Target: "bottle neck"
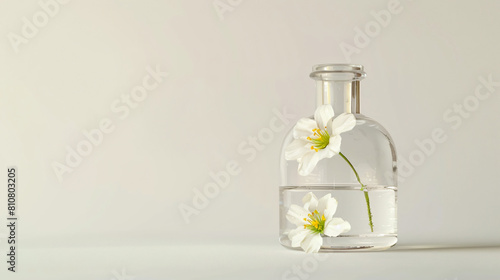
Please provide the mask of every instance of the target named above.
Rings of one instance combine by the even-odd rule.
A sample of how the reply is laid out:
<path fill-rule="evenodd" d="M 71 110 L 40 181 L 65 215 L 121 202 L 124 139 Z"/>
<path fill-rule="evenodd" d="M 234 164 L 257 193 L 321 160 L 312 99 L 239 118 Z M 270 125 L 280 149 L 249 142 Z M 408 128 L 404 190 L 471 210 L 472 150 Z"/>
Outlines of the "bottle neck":
<path fill-rule="evenodd" d="M 343 113 L 350 113 L 359 114 L 360 112 L 359 86 L 360 86 L 359 80 L 344 80 L 340 81 L 330 80 L 316 80 L 317 92 L 317 106 L 328 104 L 331 104 L 336 115 Z"/>

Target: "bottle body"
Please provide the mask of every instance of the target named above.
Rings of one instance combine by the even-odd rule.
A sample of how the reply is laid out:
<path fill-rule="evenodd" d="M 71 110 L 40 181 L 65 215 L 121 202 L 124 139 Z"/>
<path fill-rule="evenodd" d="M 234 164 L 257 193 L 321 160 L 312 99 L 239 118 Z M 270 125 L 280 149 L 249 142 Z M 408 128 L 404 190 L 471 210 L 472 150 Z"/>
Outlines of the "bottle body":
<path fill-rule="evenodd" d="M 292 245 L 289 233 L 298 227 L 286 217 L 292 205 L 302 206 L 304 197 L 310 192 L 319 198 L 329 194 L 338 202 L 334 217 L 340 217 L 351 224 L 349 230 L 333 237 L 321 233 L 322 241 L 320 251 L 369 250 L 383 250 L 395 245 L 397 241 L 397 163 L 395 146 L 387 130 L 375 121 L 361 114 L 351 111 L 356 119 L 356 124 L 352 130 L 342 133 L 341 154 L 320 160 L 310 174 L 303 176 L 298 173 L 299 161 L 285 159 L 285 150 L 294 140 L 293 129 L 288 133 L 283 144 L 280 164 L 281 174 L 281 185 L 279 189 L 280 205 L 280 243 L 287 248 L 301 249 Z M 343 107 L 350 111 L 351 103 L 341 98 L 347 98 L 351 92 L 341 92 L 337 94 L 341 97 L 334 98 L 336 92 L 332 91 L 327 101 L 332 103 L 339 102 L 349 105 Z M 317 95 L 326 96 L 324 92 Z M 358 106 L 355 111 L 360 111 Z M 359 107 L 359 95 L 357 101 Z M 333 106 L 338 108 L 342 106 Z"/>

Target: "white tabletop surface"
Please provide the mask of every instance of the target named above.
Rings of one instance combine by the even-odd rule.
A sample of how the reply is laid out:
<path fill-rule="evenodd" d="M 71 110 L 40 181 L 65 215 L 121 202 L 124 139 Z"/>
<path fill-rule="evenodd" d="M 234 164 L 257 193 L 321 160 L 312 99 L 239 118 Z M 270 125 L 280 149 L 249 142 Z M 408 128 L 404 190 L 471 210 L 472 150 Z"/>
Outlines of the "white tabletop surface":
<path fill-rule="evenodd" d="M 2 279 L 104 279 L 108 280 L 155 279 L 313 279 L 434 279 L 438 280 L 493 279 L 500 279 L 500 246 L 450 246 L 408 245 L 400 244 L 390 250 L 381 252 L 335 253 L 312 255 L 297 251 L 287 250 L 271 240 L 262 240 L 245 243 L 230 243 L 223 242 L 208 244 L 184 243 L 156 245 L 126 246 L 67 247 L 23 249 L 19 251 L 18 273 L 7 273 L 5 265 L 0 274 Z"/>

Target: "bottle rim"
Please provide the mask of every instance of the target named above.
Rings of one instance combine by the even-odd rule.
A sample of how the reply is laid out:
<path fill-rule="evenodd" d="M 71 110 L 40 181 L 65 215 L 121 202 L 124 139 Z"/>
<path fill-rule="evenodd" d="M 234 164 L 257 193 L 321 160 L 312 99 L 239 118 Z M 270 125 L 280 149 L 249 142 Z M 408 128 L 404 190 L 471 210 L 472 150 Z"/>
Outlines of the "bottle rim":
<path fill-rule="evenodd" d="M 364 66 L 356 64 L 337 64 L 333 63 L 331 64 L 322 64 L 314 65 L 311 72 L 310 77 L 316 80 L 353 80 L 355 81 L 360 80 L 366 77 L 366 73 L 364 71 Z"/>

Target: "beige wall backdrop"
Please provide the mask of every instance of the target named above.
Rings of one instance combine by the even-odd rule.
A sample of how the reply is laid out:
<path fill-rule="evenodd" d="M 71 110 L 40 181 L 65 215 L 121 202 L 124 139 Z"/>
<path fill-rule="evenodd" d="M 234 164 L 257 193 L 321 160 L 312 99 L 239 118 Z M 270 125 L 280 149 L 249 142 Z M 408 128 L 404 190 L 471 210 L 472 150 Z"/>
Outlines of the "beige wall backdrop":
<path fill-rule="evenodd" d="M 314 82 L 308 77 L 312 65 L 331 62 L 364 64 L 368 76 L 362 83 L 362 112 L 382 123 L 392 134 L 400 157 L 399 232 L 401 244 L 500 244 L 499 202 L 500 106 L 499 1 L 410 1 L 406 0 L 348 1 L 243 1 L 239 0 L 195 1 L 31 1 L 1 1 L 0 6 L 0 130 L 2 168 L 13 165 L 19 168 L 18 209 L 23 246 L 86 246 L 92 244 L 179 244 L 277 241 L 278 217 L 279 154 L 282 139 L 298 118 L 313 114 L 315 102 Z M 6 207 L 6 189 L 1 190 L 0 210 Z M 446 135 L 436 142 L 432 135 L 437 133 Z M 200 197 L 204 189 L 211 191 L 208 198 Z"/>

